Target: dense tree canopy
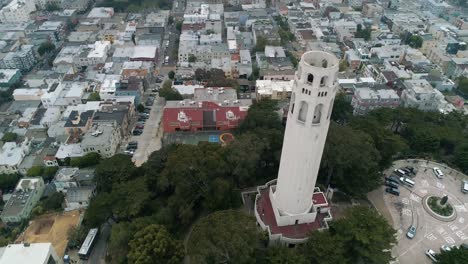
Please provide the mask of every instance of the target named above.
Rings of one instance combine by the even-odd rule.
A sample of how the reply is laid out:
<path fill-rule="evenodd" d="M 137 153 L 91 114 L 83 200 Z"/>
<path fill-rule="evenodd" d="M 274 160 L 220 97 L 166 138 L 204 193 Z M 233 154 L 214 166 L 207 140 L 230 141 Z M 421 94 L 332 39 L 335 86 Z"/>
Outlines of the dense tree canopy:
<path fill-rule="evenodd" d="M 10 132 L 6 132 L 3 136 L 1 140 L 4 142 L 13 142 L 17 140 L 18 136 L 16 133 Z"/>
<path fill-rule="evenodd" d="M 165 81 L 159 91 L 159 96 L 164 98 L 169 101 L 170 100 L 182 100 L 183 98 L 181 94 L 175 89 L 172 86 L 172 81 L 168 80 L 166 81 Z"/>
<path fill-rule="evenodd" d="M 352 128 L 348 126 L 340 126 L 332 123 L 329 129 L 327 140 L 323 155 L 321 164 L 323 172 L 326 172 L 326 179 L 325 183 L 329 183 L 331 177 L 331 183 L 337 185 L 341 190 L 354 195 L 364 195 L 378 186 L 381 181 L 381 177 L 378 172 L 379 170 L 380 155 L 375 147 L 373 139 L 366 133 Z"/>
<path fill-rule="evenodd" d="M 55 50 L 55 45 L 49 41 L 48 41 L 41 43 L 41 44 L 38 49 L 38 54 L 42 56 L 43 55 L 52 51 Z"/>
<path fill-rule="evenodd" d="M 384 218 L 372 209 L 362 206 L 356 206 L 348 208 L 343 218 L 331 223 L 329 231 L 319 232 L 317 231 L 312 233 L 307 243 L 299 248 L 299 249 L 311 263 L 338 264 L 343 264 L 366 263 L 372 264 L 387 263 L 392 260 L 391 253 L 388 249 L 391 249 L 396 240 L 394 236 L 395 232 Z"/>
<path fill-rule="evenodd" d="M 468 263 L 468 249 L 465 247 L 461 247 L 457 248 L 453 248 L 449 251 L 442 251 L 440 254 L 436 255 L 437 263 L 442 264 L 459 264 Z"/>
<path fill-rule="evenodd" d="M 88 98 L 88 101 L 100 101 L 101 99 L 99 93 L 100 92 L 94 92 L 90 94 Z"/>
<path fill-rule="evenodd" d="M 76 157 L 71 159 L 70 162 L 70 166 L 74 167 L 85 168 L 83 167 L 88 167 L 96 165 L 100 162 L 100 158 L 101 159 L 99 154 L 95 152 L 91 152 L 86 154 L 82 157 Z"/>
<path fill-rule="evenodd" d="M 183 260 L 184 254 L 183 246 L 181 242 L 173 239 L 167 231 L 164 226 L 152 224 L 137 232 L 131 242 L 130 240 L 128 257 L 129 263 L 140 264 L 151 264 L 155 263 L 168 264 L 179 264 Z"/>
<path fill-rule="evenodd" d="M 209 215 L 199 220 L 194 226 L 189 239 L 187 247 L 187 251 L 190 258 L 190 262 L 195 264 L 200 263 L 255 263 L 255 250 L 260 237 L 259 229 L 257 227 L 254 218 L 240 211 L 228 210 L 226 211 L 219 211 Z"/>

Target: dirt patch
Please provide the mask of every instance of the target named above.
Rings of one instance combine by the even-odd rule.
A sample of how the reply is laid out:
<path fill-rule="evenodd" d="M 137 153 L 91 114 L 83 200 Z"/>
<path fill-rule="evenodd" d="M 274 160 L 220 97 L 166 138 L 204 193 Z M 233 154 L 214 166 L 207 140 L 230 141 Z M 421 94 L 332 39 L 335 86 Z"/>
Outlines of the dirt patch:
<path fill-rule="evenodd" d="M 55 219 L 44 219 L 44 221 L 40 221 L 38 224 L 33 227 L 36 229 L 32 230 L 32 231 L 34 235 L 45 235 L 49 233 L 55 221 Z"/>
<path fill-rule="evenodd" d="M 43 215 L 31 221 L 24 233 L 17 239 L 17 242 L 28 242 L 32 243 L 51 242 L 55 250 L 59 257 L 63 257 L 68 241 L 68 234 L 69 230 L 78 225 L 81 212 L 77 210 L 61 213 L 55 213 Z"/>

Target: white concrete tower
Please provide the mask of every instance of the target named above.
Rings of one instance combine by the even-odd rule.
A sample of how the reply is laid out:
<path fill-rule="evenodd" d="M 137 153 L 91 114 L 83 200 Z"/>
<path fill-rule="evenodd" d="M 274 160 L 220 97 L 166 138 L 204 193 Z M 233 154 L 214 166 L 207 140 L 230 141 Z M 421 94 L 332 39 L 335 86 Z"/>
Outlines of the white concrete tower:
<path fill-rule="evenodd" d="M 284 138 L 279 171 L 276 187 L 272 186 L 269 194 L 276 220 L 279 226 L 309 223 L 315 221 L 317 212 L 312 200 L 318 172 L 329 126 L 330 120 L 337 84 L 336 80 L 338 71 L 339 61 L 333 54 L 320 51 L 308 51 L 302 57 L 295 76 Z"/>

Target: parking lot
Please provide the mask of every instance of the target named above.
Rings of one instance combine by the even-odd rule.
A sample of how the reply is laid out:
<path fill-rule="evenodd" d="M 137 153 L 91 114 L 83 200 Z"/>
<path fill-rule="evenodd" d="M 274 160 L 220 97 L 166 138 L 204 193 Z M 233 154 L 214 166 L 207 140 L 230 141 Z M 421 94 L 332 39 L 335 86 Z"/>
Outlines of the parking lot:
<path fill-rule="evenodd" d="M 369 198 L 380 213 L 389 220 L 397 232 L 397 236 L 398 244 L 394 248 L 392 252 L 396 259 L 396 263 L 408 264 L 413 263 L 432 263 L 430 259 L 425 255 L 425 250 L 432 249 L 438 254 L 442 245 L 458 245 L 468 242 L 468 194 L 462 194 L 461 189 L 462 179 L 466 176 L 444 165 L 420 160 L 404 160 L 395 162 L 393 167 L 387 170 L 385 174 L 388 176 L 397 168 L 408 166 L 414 167 L 417 171 L 416 175 L 412 179 L 415 183 L 414 187 L 412 188 L 399 184 L 400 195 L 396 196 L 385 192 L 385 187 L 382 187 L 375 191 L 369 194 Z M 422 199 L 428 194 L 439 196 L 448 195 L 448 201 L 454 208 L 457 214 L 456 220 L 445 222 L 438 220 L 426 212 L 422 205 Z M 416 234 L 414 238 L 410 239 L 406 237 L 407 230 L 412 225 L 416 227 Z M 439 167 L 445 175 L 442 179 L 438 179 L 433 172 L 433 167 Z"/>

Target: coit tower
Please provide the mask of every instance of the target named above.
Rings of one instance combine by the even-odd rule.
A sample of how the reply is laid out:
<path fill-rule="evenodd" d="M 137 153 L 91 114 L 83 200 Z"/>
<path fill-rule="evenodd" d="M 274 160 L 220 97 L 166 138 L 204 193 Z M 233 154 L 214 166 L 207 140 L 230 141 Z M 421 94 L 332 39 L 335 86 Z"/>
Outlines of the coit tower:
<path fill-rule="evenodd" d="M 321 51 L 310 51 L 303 54 L 294 79 L 283 144 L 277 184 L 271 188 L 270 195 L 271 203 L 275 213 L 277 224 L 281 226 L 314 222 L 316 214 L 312 199 L 328 130 L 337 86 L 336 82 L 339 63 L 338 59 L 332 54 Z"/>

